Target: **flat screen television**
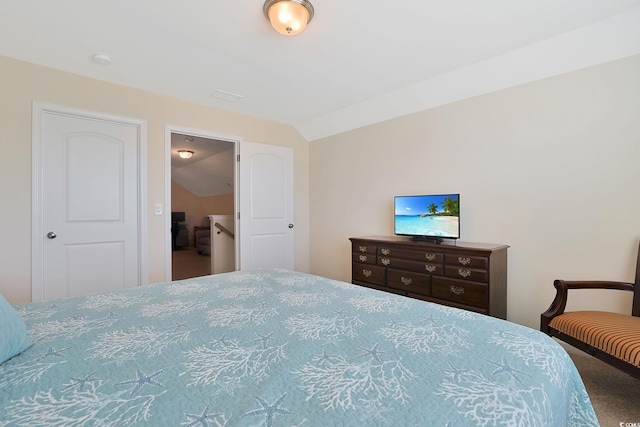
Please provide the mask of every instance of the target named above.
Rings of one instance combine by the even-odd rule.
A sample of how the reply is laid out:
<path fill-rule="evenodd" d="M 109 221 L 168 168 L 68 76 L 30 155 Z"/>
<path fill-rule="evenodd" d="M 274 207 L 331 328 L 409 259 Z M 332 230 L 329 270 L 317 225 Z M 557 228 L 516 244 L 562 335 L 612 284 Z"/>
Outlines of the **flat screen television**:
<path fill-rule="evenodd" d="M 172 212 L 171 217 L 171 219 L 172 223 L 183 222 L 185 221 L 185 212 Z"/>
<path fill-rule="evenodd" d="M 425 240 L 440 243 L 444 239 L 456 239 L 460 238 L 459 194 L 439 194 L 437 195 L 411 195 L 394 197 L 394 231 L 395 235 L 410 236 L 415 240 Z"/>

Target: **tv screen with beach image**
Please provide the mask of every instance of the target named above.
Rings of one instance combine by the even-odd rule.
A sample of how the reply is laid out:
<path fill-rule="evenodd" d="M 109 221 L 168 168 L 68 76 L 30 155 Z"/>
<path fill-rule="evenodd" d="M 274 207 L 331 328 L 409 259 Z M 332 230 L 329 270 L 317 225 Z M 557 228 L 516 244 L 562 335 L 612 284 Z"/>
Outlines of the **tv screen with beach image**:
<path fill-rule="evenodd" d="M 419 236 L 443 238 L 459 238 L 459 194 L 444 194 L 438 195 L 398 196 L 394 197 L 394 232 L 398 235 Z"/>

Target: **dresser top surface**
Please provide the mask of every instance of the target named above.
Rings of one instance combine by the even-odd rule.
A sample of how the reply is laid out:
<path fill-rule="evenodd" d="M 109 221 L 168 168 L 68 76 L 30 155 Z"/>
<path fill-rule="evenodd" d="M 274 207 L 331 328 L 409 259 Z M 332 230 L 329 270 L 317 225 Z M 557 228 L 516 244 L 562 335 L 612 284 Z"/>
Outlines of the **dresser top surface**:
<path fill-rule="evenodd" d="M 450 239 L 444 239 L 441 243 L 437 243 L 421 241 L 415 241 L 406 236 L 363 236 L 361 237 L 352 237 L 348 239 L 352 241 L 365 241 L 379 243 L 390 243 L 399 244 L 417 249 L 429 249 L 434 250 L 454 248 L 474 249 L 494 251 L 508 248 L 509 245 L 488 243 L 466 242 Z"/>

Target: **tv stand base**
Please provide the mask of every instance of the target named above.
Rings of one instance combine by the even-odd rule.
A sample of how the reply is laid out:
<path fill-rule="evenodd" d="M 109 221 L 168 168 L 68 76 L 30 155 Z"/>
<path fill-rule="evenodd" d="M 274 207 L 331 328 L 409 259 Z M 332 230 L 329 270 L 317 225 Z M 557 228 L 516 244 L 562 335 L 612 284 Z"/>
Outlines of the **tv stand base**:
<path fill-rule="evenodd" d="M 428 242 L 437 244 L 441 244 L 443 242 L 443 238 L 435 237 L 417 236 L 413 236 L 411 240 L 415 242 Z"/>

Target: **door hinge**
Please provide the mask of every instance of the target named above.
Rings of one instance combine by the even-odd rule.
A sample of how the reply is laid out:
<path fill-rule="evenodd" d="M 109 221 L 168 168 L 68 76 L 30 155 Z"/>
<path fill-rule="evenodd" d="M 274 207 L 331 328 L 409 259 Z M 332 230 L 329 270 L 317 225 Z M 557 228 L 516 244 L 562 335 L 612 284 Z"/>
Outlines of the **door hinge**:
<path fill-rule="evenodd" d="M 237 154 L 237 162 L 240 162 L 240 154 Z"/>
<path fill-rule="evenodd" d="M 240 217 L 240 212 L 238 212 L 237 214 L 237 218 L 239 221 Z"/>

